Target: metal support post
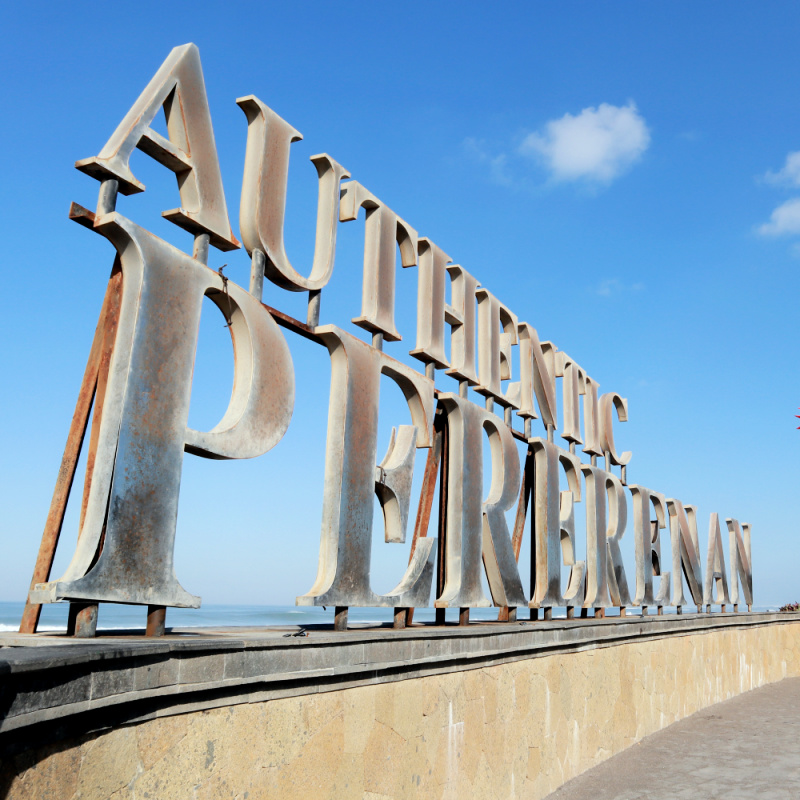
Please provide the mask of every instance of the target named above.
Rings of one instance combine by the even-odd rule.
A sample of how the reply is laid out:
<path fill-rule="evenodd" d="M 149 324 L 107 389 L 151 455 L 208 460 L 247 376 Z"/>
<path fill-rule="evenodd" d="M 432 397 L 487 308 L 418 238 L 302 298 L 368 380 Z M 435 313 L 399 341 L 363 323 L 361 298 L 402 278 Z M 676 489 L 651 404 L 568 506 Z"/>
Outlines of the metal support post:
<path fill-rule="evenodd" d="M 166 606 L 149 605 L 147 608 L 147 616 L 146 637 L 157 637 L 164 636 L 165 632 L 166 610 Z"/>
<path fill-rule="evenodd" d="M 334 630 L 339 631 L 346 631 L 348 623 L 348 613 L 349 607 L 345 606 L 335 606 L 334 626 Z"/>
<path fill-rule="evenodd" d="M 77 638 L 95 638 L 96 632 L 98 617 L 98 604 L 90 603 L 71 602 L 69 607 L 67 631 L 67 636 L 73 636 Z"/>

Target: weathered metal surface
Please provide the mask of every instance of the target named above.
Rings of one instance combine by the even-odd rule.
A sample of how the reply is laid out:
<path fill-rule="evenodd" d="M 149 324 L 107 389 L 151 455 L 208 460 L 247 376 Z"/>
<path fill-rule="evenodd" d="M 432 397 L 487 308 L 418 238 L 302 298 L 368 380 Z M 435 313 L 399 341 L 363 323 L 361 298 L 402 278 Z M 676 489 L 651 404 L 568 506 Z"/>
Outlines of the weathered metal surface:
<path fill-rule="evenodd" d="M 78 638 L 93 638 L 96 634 L 99 609 L 97 603 L 84 603 L 76 602 L 70 604 L 66 635 Z"/>
<path fill-rule="evenodd" d="M 447 567 L 444 587 L 435 604 L 437 608 L 486 606 L 490 603 L 483 593 L 480 582 L 481 558 L 485 561 L 491 590 L 499 605 L 525 605 L 525 599 L 503 513 L 514 505 L 519 487 L 519 463 L 513 439 L 508 429 L 496 416 L 459 396 L 451 393 L 439 395 L 447 414 L 449 445 L 447 498 L 447 542 L 445 553 Z M 492 454 L 492 483 L 487 501 L 482 503 L 483 472 L 482 441 L 485 427 L 488 431 Z"/>
<path fill-rule="evenodd" d="M 219 275 L 116 213 L 95 221 L 95 228 L 118 248 L 124 279 L 117 344 L 113 354 L 97 449 L 98 463 L 90 489 L 85 520 L 72 562 L 60 580 L 38 587 L 30 598 L 81 599 L 161 605 L 198 606 L 200 601 L 180 588 L 172 567 L 178 491 L 184 450 L 212 458 L 245 458 L 260 455 L 280 440 L 290 421 L 295 383 L 288 348 L 276 324 L 251 295 L 235 285 L 225 288 Z M 235 357 L 235 382 L 230 404 L 220 423 L 212 431 L 200 432 L 187 428 L 192 370 L 202 302 L 204 294 L 230 314 Z M 91 566 L 108 509 L 105 547 L 97 563 Z"/>
<path fill-rule="evenodd" d="M 82 502 L 79 523 L 79 533 L 83 528 L 93 477 L 106 394 L 109 373 L 117 332 L 122 291 L 122 272 L 118 257 L 113 267 L 110 282 L 112 294 L 105 318 L 102 347 L 93 407 L 92 423 L 86 463 Z M 80 624 L 75 631 L 76 636 L 92 636 L 96 630 L 98 608 L 96 604 L 87 606 L 80 604 L 81 610 Z M 104 531 L 102 532 L 95 557 L 95 561 L 102 550 L 104 539 Z M 115 196 L 108 198 L 107 207 L 113 211 Z M 116 181 L 108 181 L 110 185 Z"/>
<path fill-rule="evenodd" d="M 159 637 L 165 635 L 166 613 L 166 607 L 157 605 L 149 605 L 147 613 L 146 636 L 151 637 Z"/>
<path fill-rule="evenodd" d="M 118 304 L 118 280 L 112 272 L 96 328 L 60 467 L 31 582 L 30 589 L 34 590 L 37 584 L 45 582 L 49 579 L 64 519 L 68 500 L 80 455 L 105 350 L 107 318 L 115 314 Z M 36 631 L 41 611 L 41 604 L 27 598 L 20 625 L 20 633 L 32 633 Z M 87 480 L 92 479 L 89 473 Z"/>
<path fill-rule="evenodd" d="M 476 294 L 480 282 L 460 265 L 452 265 L 447 268 L 452 284 L 452 305 L 445 308 L 446 317 L 452 325 L 450 367 L 447 371 L 447 375 L 472 386 L 479 382 L 477 373 L 476 362 L 477 301 Z"/>
<path fill-rule="evenodd" d="M 442 410 L 437 408 L 433 426 L 433 441 L 427 455 L 412 541 L 409 556 L 409 565 L 413 558 L 419 538 L 427 538 L 438 474 L 439 474 L 446 428 L 445 418 Z M 406 624 L 410 626 L 413 622 L 414 608 L 407 608 Z M 440 531 L 439 546 L 443 542 Z M 437 574 L 437 596 L 439 583 Z"/>
<path fill-rule="evenodd" d="M 488 290 L 481 288 L 476 293 L 478 320 L 478 371 L 480 382 L 476 388 L 477 392 L 505 406 L 516 407 L 517 401 L 513 394 L 510 398 L 503 389 L 501 382 L 512 379 L 511 363 L 512 359 L 511 347 L 518 344 L 517 328 L 518 324 L 517 316 Z"/>
<path fill-rule="evenodd" d="M 748 606 L 753 605 L 750 527 L 728 517 L 730 586 L 718 516 L 711 515 L 705 578 L 700 561 L 695 508 L 638 485 L 631 486 L 636 589 L 631 598 L 621 552 L 627 524 L 627 472 L 632 454 L 618 447 L 614 424 L 628 420 L 628 402 L 616 391 L 599 394 L 599 384 L 575 359 L 545 339 L 513 309 L 379 199 L 328 154 L 311 157 L 319 178 L 314 253 L 311 269 L 297 270 L 286 253 L 284 229 L 290 151 L 300 132 L 252 94 L 237 101 L 249 120 L 240 211 L 242 238 L 251 261 L 248 291 L 208 267 L 210 244 L 227 251 L 240 246 L 230 227 L 198 51 L 189 44 L 173 50 L 97 157 L 77 162 L 78 169 L 102 181 L 95 214 L 73 203 L 70 218 L 107 238 L 119 254 L 76 408 L 21 628 L 35 631 L 39 603 L 70 599 L 75 631 L 91 631 L 99 602 L 137 603 L 150 607 L 149 632 L 162 631 L 165 606 L 196 606 L 201 601 L 181 588 L 172 566 L 183 453 L 221 460 L 258 457 L 275 445 L 289 426 L 294 400 L 294 371 L 281 327 L 327 348 L 332 362 L 319 566 L 314 586 L 297 603 L 335 607 L 335 627 L 345 631 L 350 606 L 394 607 L 396 628 L 412 623 L 414 606 L 429 604 L 434 573 L 436 620 L 443 624 L 446 608 L 457 608 L 462 625 L 469 621 L 469 608 L 490 605 L 480 584 L 483 571 L 501 619 L 513 620 L 519 607 L 528 605 L 532 618 L 552 619 L 554 607 L 603 617 L 606 607 L 628 608 L 686 604 L 681 573 L 697 606 L 738 604 L 741 582 Z M 234 389 L 222 421 L 209 432 L 187 428 L 192 369 L 203 297 L 220 307 L 234 342 Z M 145 190 L 130 169 L 130 156 L 137 147 L 177 174 L 182 207 L 164 216 L 195 235 L 190 256 L 116 212 L 117 197 Z M 351 320 L 372 335 L 371 344 L 321 320 L 323 291 L 333 279 L 339 223 L 357 219 L 366 210 L 360 315 Z M 406 571 L 387 595 L 373 593 L 370 582 L 374 496 L 382 506 L 386 542 L 405 543 L 411 504 L 416 449 L 429 447 Z M 95 400 L 76 551 L 63 577 L 51 582 L 49 573 L 94 394 Z M 404 337 L 395 315 L 397 245 L 402 267 L 417 266 L 416 342 L 407 355 L 426 364 L 424 375 L 383 350 Z M 377 464 L 378 432 L 392 421 L 378 419 L 380 376 L 386 376 L 402 388 L 413 423 L 395 428 L 384 460 Z M 308 292 L 306 322 L 262 302 L 265 277 L 279 291 Z M 525 594 L 517 567 L 528 513 L 531 519 L 531 594 Z M 579 501 L 586 507 L 586 554 L 578 559 L 575 515 Z M 672 570 L 663 571 L 661 538 L 669 518 Z M 427 536 L 439 474 L 439 536 Z M 488 496 L 483 498 L 484 447 L 487 442 L 492 474 Z M 459 383 L 457 392 L 435 388 L 438 370 Z M 169 136 L 157 134 L 152 121 L 163 108 Z M 517 440 L 526 443 L 522 475 Z M 505 516 L 517 506 L 512 535 Z M 484 397 L 485 409 L 473 402 L 471 389 Z M 570 568 L 564 591 L 563 566 Z"/>
<path fill-rule="evenodd" d="M 512 549 L 516 563 L 519 564 L 519 560 L 531 493 L 531 489 L 534 467 L 532 448 L 528 447 L 522 471 L 519 495 L 512 534 Z M 498 615 L 498 621 L 513 621 L 516 617 L 516 608 L 510 608 L 506 606 L 501 606 Z M 535 585 L 532 590 L 535 592 Z M 535 567 L 531 572 L 535 572 Z"/>
<path fill-rule="evenodd" d="M 419 539 L 407 571 L 395 588 L 384 596 L 372 592 L 369 580 L 377 450 L 379 388 L 381 373 L 398 383 L 408 403 L 415 429 L 416 447 L 430 447 L 434 412 L 434 383 L 407 366 L 334 326 L 321 326 L 315 330 L 329 349 L 332 366 L 320 557 L 317 579 L 309 592 L 297 598 L 299 604 L 312 605 L 355 606 L 361 605 L 397 607 L 427 604 L 433 575 L 433 538 Z"/>
<path fill-rule="evenodd" d="M 669 603 L 671 573 L 661 571 L 660 529 L 666 529 L 668 515 L 666 499 L 662 494 L 638 485 L 632 485 L 628 488 L 633 498 L 636 577 L 636 587 L 633 605 L 646 607 L 655 606 L 659 607 Z M 653 576 L 660 576 L 658 587 L 654 594 Z M 656 514 L 656 520 L 651 522 L 651 506 Z"/>
<path fill-rule="evenodd" d="M 385 542 L 405 543 L 413 477 L 417 431 L 415 426 L 401 426 L 392 429 L 391 440 L 385 457 L 375 469 L 375 490 L 381 506 L 384 518 Z"/>
<path fill-rule="evenodd" d="M 706 567 L 703 595 L 703 602 L 709 611 L 712 604 L 726 605 L 730 602 L 729 598 L 728 583 L 718 514 L 712 513 L 710 518 Z"/>
<path fill-rule="evenodd" d="M 525 322 L 518 324 L 520 377 L 518 387 L 509 387 L 508 394 L 519 392 L 518 409 L 519 416 L 527 421 L 538 418 L 533 401 L 535 396 L 544 425 L 555 427 L 557 423 L 556 388 L 554 372 L 549 370 L 536 328 Z"/>
<path fill-rule="evenodd" d="M 173 50 L 97 156 L 76 162 L 78 169 L 99 180 L 114 179 L 119 182 L 119 190 L 124 196 L 144 191 L 145 187 L 131 172 L 129 162 L 134 149 L 139 148 L 177 175 L 181 201 L 181 208 L 163 212 L 165 218 L 192 233 L 208 233 L 214 246 L 224 251 L 235 249 L 240 246 L 230 227 L 198 48 L 193 44 L 186 44 Z M 164 108 L 169 137 L 165 138 L 151 127 L 156 114 Z"/>
<path fill-rule="evenodd" d="M 696 510 L 693 506 L 685 506 L 677 499 L 668 499 L 667 504 L 670 520 L 670 529 L 672 557 L 673 590 L 671 604 L 680 607 L 686 604 L 681 577 L 681 571 L 686 578 L 693 602 L 699 608 L 702 604 L 702 575 L 699 557 L 699 549 Z"/>
<path fill-rule="evenodd" d="M 348 606 L 336 606 L 334 614 L 334 630 L 341 631 L 346 631 L 348 624 Z"/>
<path fill-rule="evenodd" d="M 236 101 L 247 117 L 248 131 L 240 211 L 240 223 L 243 243 L 249 254 L 260 251 L 266 256 L 264 267 L 268 278 L 281 287 L 293 291 L 319 291 L 330 281 L 334 266 L 341 180 L 351 177 L 348 171 L 326 154 L 312 156 L 311 161 L 317 169 L 319 188 L 314 258 L 309 276 L 305 277 L 296 270 L 285 253 L 284 224 L 291 144 L 304 138 L 299 132 L 255 96 L 251 95 Z"/>
<path fill-rule="evenodd" d="M 398 341 L 402 338 L 396 327 L 394 318 L 395 302 L 396 245 L 399 245 L 402 264 L 406 268 L 417 264 L 418 233 L 387 206 L 355 180 L 342 184 L 342 195 L 340 207 L 340 222 L 356 220 L 362 206 L 366 211 L 361 315 L 352 319 L 353 323 L 374 333 L 379 333 L 388 341 Z"/>
<path fill-rule="evenodd" d="M 628 409 L 627 400 L 615 392 L 611 392 L 601 396 L 599 402 L 600 426 L 600 442 L 608 462 L 610 457 L 610 463 L 614 465 L 627 466 L 633 454 L 629 451 L 619 454 L 615 445 L 613 424 L 612 409 L 616 409 L 619 421 L 627 421 Z M 611 468 L 608 463 L 606 468 Z"/>
<path fill-rule="evenodd" d="M 746 603 L 749 609 L 753 602 L 753 579 L 751 553 L 751 527 L 748 523 L 740 524 L 737 520 L 728 518 L 726 522 L 729 532 L 729 549 L 731 564 L 730 597 L 731 603 L 738 604 L 740 598 L 739 591 L 739 582 L 741 581 Z"/>
<path fill-rule="evenodd" d="M 532 597 L 529 604 L 531 608 L 582 605 L 586 578 L 586 561 L 577 561 L 574 521 L 574 504 L 581 501 L 580 461 L 578 457 L 541 438 L 535 438 L 530 441 L 534 475 L 533 489 L 534 505 L 532 527 L 536 534 L 531 546 L 534 561 L 535 581 Z M 561 562 L 570 567 L 568 589 L 562 596 L 561 581 Z M 559 491 L 559 468 L 563 468 L 570 488 L 566 491 Z"/>
<path fill-rule="evenodd" d="M 105 402 L 110 367 L 118 325 L 122 291 L 122 270 L 118 259 L 116 258 L 109 284 L 110 299 L 106 309 L 103 324 L 103 335 L 99 359 L 99 363 L 93 407 L 92 422 L 87 453 L 85 477 L 79 525 L 79 530 L 83 527 L 92 483 Z"/>
<path fill-rule="evenodd" d="M 432 364 L 439 368 L 448 368 L 450 364 L 445 352 L 444 330 L 446 321 L 452 325 L 457 324 L 452 314 L 452 307 L 448 307 L 445 300 L 446 291 L 447 264 L 453 260 L 430 239 L 424 237 L 419 239 L 417 311 L 416 348 L 410 351 L 411 355 L 427 364 Z"/>
<path fill-rule="evenodd" d="M 596 467 L 583 464 L 580 468 L 585 478 L 586 528 L 586 555 L 587 565 L 585 607 L 594 607 L 596 616 L 598 610 L 612 605 L 608 586 L 608 550 L 606 541 L 608 517 L 607 512 L 607 479 L 608 473 Z"/>

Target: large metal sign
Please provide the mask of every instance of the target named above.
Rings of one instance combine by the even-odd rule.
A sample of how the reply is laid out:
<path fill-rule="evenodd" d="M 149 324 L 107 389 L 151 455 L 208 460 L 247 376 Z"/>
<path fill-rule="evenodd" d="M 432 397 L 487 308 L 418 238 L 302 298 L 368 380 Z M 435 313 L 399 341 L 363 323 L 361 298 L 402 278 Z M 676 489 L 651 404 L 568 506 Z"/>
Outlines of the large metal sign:
<path fill-rule="evenodd" d="M 606 608 L 686 606 L 683 572 L 693 606 L 739 606 L 740 582 L 748 609 L 752 604 L 750 526 L 727 518 L 729 579 L 718 516 L 711 514 L 706 558 L 702 565 L 695 508 L 627 480 L 630 455 L 617 446 L 616 423 L 627 421 L 628 402 L 616 392 L 600 393 L 596 379 L 485 287 L 326 154 L 311 157 L 319 178 L 315 252 L 310 271 L 289 262 L 283 241 L 290 148 L 302 135 L 254 95 L 238 99 L 248 124 L 240 213 L 241 239 L 253 262 L 248 290 L 207 267 L 209 246 L 225 251 L 241 247 L 231 229 L 198 52 L 191 44 L 174 49 L 97 156 L 76 162 L 78 169 L 101 182 L 95 213 L 73 204 L 71 218 L 110 241 L 116 257 L 49 515 L 21 629 L 35 631 L 41 603 L 70 601 L 72 631 L 91 635 L 100 602 L 141 604 L 149 607 L 148 633 L 161 633 L 166 606 L 197 607 L 201 601 L 181 587 L 172 565 L 183 452 L 214 459 L 247 459 L 268 453 L 290 426 L 295 390 L 293 365 L 285 330 L 312 340 L 330 352 L 331 380 L 318 577 L 297 604 L 335 606 L 337 628 L 345 628 L 349 606 L 392 606 L 398 628 L 433 599 L 440 622 L 446 608 L 458 608 L 463 623 L 472 607 L 498 606 L 500 619 L 513 619 L 520 607 L 549 619 L 554 607 L 602 616 Z M 229 407 L 217 427 L 203 432 L 187 427 L 193 368 L 203 298 L 209 297 L 226 316 L 234 344 L 235 380 Z M 193 253 L 182 252 L 116 211 L 117 197 L 146 190 L 131 170 L 130 159 L 136 147 L 177 175 L 181 206 L 162 215 L 194 235 Z M 366 212 L 362 304 L 352 323 L 372 334 L 372 343 L 320 319 L 321 294 L 333 279 L 338 225 L 357 219 L 361 207 Z M 404 542 L 416 508 L 408 567 L 392 591 L 378 595 L 369 584 L 374 495 L 383 509 L 386 541 Z M 384 352 L 383 343 L 402 340 L 395 314 L 396 246 L 403 266 L 417 268 L 416 370 Z M 53 557 L 93 402 L 94 406 L 77 547 L 64 575 L 50 581 Z M 396 427 L 386 457 L 377 462 L 379 387 L 382 375 L 399 385 L 414 424 Z M 261 303 L 264 277 L 286 291 L 308 293 L 308 317 L 304 323 Z M 531 597 L 523 589 L 518 556 L 527 524 L 531 535 Z M 415 453 L 420 447 L 428 451 L 420 498 L 411 498 Z M 620 548 L 628 527 L 635 551 L 635 576 L 626 575 Z M 576 551 L 575 519 L 581 504 L 586 514 L 586 556 Z M 485 445 L 492 474 L 488 496 L 483 498 Z M 661 539 L 668 527 L 671 565 L 661 560 Z M 437 537 L 428 533 L 436 495 L 439 500 Z M 151 127 L 163 108 L 168 137 Z M 470 400 L 470 389 L 484 398 L 483 407 Z M 632 497 L 633 519 L 629 526 L 627 493 Z M 521 462 L 517 440 L 528 448 Z M 510 530 L 506 514 L 517 513 Z"/>

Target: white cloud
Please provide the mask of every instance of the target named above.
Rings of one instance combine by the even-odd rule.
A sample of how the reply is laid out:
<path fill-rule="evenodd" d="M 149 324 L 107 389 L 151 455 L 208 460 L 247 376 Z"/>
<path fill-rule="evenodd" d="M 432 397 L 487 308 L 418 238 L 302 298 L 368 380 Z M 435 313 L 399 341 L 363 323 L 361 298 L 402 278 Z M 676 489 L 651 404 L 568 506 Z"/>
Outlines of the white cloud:
<path fill-rule="evenodd" d="M 765 181 L 772 184 L 796 186 L 800 185 L 800 151 L 795 151 L 788 154 L 784 165 L 778 172 L 768 171 L 764 176 Z"/>
<path fill-rule="evenodd" d="M 793 198 L 788 200 L 774 210 L 771 215 L 770 221 L 761 225 L 758 229 L 758 233 L 767 236 L 776 236 L 797 234 L 800 233 L 800 198 Z"/>
<path fill-rule="evenodd" d="M 650 133 L 644 119 L 639 113 L 635 104 L 631 101 L 626 106 L 618 107 L 606 103 L 583 109 L 577 116 L 567 113 L 562 118 L 546 122 L 543 132 L 528 134 L 519 147 L 519 153 L 540 159 L 551 172 L 554 179 L 562 181 L 587 180 L 607 183 L 614 179 L 641 157 L 650 142 Z"/>

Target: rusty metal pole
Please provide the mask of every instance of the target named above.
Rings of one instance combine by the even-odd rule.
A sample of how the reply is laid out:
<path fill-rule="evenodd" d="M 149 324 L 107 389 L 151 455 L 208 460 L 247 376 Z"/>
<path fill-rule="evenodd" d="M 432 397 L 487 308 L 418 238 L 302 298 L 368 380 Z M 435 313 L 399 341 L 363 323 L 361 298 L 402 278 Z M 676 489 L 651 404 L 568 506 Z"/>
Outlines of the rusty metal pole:
<path fill-rule="evenodd" d="M 265 259 L 265 254 L 260 249 L 253 249 L 251 259 L 251 273 L 250 278 L 249 293 L 255 297 L 259 302 L 263 302 L 263 290 Z"/>
<path fill-rule="evenodd" d="M 165 635 L 166 606 L 148 605 L 147 618 L 146 637 L 159 637 Z"/>
<path fill-rule="evenodd" d="M 69 498 L 89 419 L 101 364 L 101 355 L 106 327 L 106 318 L 114 298 L 115 286 L 114 281 L 109 281 L 84 374 L 63 455 L 30 586 L 32 591 L 38 583 L 45 583 L 49 578 Z M 41 604 L 33 604 L 26 600 L 19 631 L 23 633 L 34 633 L 37 629 L 41 611 Z"/>
<path fill-rule="evenodd" d="M 412 562 L 418 539 L 426 537 L 429 526 L 434 496 L 442 453 L 444 416 L 442 410 L 438 410 L 434 416 L 433 433 L 433 441 L 427 456 L 420 497 L 409 556 L 409 564 Z M 408 608 L 406 614 L 406 620 L 405 625 L 409 626 L 413 625 L 414 608 Z M 427 367 L 432 365 L 426 365 L 426 376 L 428 372 Z"/>
<path fill-rule="evenodd" d="M 532 485 L 533 459 L 529 448 L 526 454 L 521 481 L 519 498 L 512 537 L 512 546 L 516 562 L 519 563 L 521 548 Z M 498 621 L 515 621 L 517 616 L 517 608 L 501 607 L 498 614 Z M 526 437 L 530 439 L 530 419 L 525 419 Z"/>
<path fill-rule="evenodd" d="M 110 299 L 106 312 L 93 407 L 79 525 L 79 540 L 83 527 L 93 478 L 111 361 L 115 344 L 121 306 L 123 277 L 119 256 L 114 263 L 109 284 Z M 88 604 L 79 602 L 70 606 L 68 634 L 81 638 L 93 638 L 96 634 L 99 611 L 99 604 Z M 104 533 L 100 539 L 95 556 L 95 561 L 102 551 L 104 540 Z M 101 186 L 101 200 L 104 194 Z"/>
<path fill-rule="evenodd" d="M 206 266 L 208 263 L 208 258 L 210 242 L 210 234 L 205 233 L 195 235 L 193 251 L 193 258 Z"/>
<path fill-rule="evenodd" d="M 319 324 L 321 305 L 321 290 L 310 290 L 308 294 L 307 325 L 311 328 L 316 328 Z"/>
<path fill-rule="evenodd" d="M 335 608 L 334 625 L 334 630 L 339 631 L 346 631 L 348 623 L 348 606 L 338 606 Z"/>
<path fill-rule="evenodd" d="M 97 623 L 98 619 L 98 604 L 94 603 L 89 603 L 71 602 L 69 606 L 67 632 L 67 636 L 73 636 L 77 638 L 94 638 L 96 634 Z"/>

